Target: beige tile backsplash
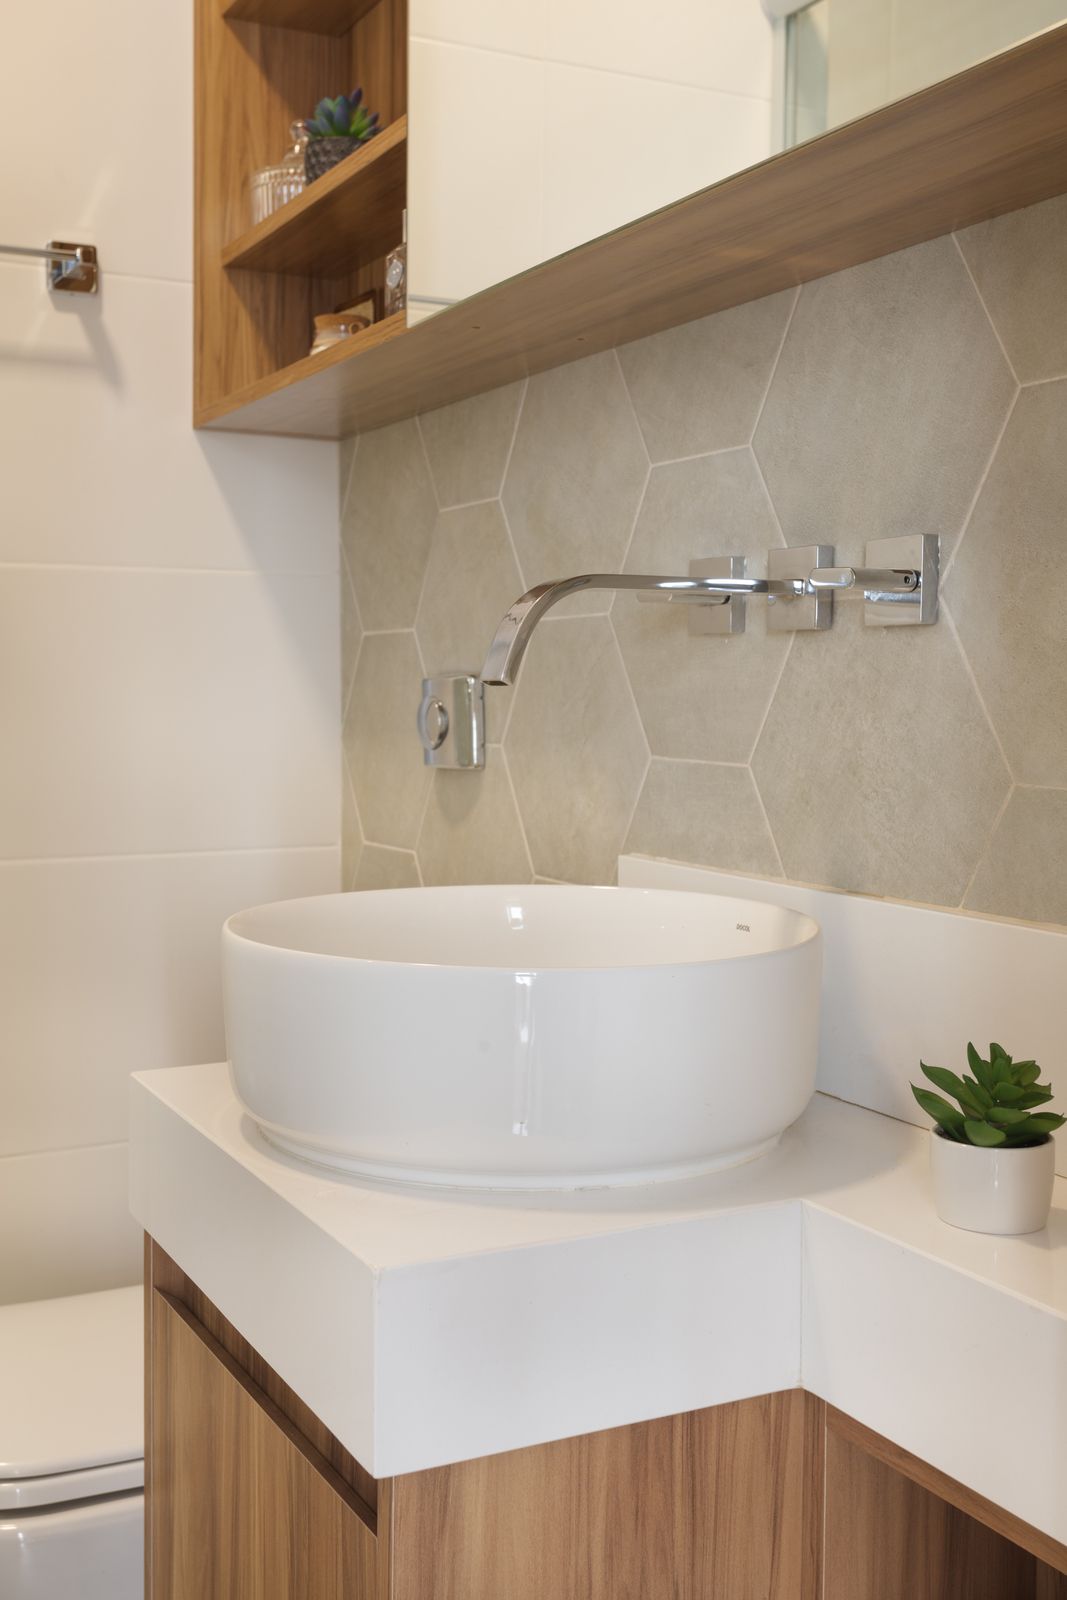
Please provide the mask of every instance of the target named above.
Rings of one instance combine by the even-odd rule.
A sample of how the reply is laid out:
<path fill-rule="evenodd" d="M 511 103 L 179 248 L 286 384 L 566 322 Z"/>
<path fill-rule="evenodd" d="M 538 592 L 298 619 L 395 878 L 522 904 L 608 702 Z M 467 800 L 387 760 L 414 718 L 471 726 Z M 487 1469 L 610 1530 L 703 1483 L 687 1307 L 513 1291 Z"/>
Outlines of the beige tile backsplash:
<path fill-rule="evenodd" d="M 862 892 L 1067 926 L 1067 196 L 561 368 L 361 438 L 343 451 L 345 887 L 543 879 L 610 882 L 621 850 Z M 858 563 L 866 539 L 908 531 L 940 534 L 944 585 L 940 623 L 921 632 L 864 628 L 859 606 L 841 602 L 829 634 L 768 635 L 764 601 L 749 601 L 747 633 L 733 638 L 689 637 L 684 607 L 640 606 L 632 595 L 583 595 L 538 627 L 515 690 L 487 689 L 488 759 L 484 774 L 427 771 L 413 725 L 423 672 L 479 668 L 497 621 L 525 587 L 585 570 L 685 571 L 691 557 L 743 553 L 760 575 L 768 546 L 822 541 Z"/>

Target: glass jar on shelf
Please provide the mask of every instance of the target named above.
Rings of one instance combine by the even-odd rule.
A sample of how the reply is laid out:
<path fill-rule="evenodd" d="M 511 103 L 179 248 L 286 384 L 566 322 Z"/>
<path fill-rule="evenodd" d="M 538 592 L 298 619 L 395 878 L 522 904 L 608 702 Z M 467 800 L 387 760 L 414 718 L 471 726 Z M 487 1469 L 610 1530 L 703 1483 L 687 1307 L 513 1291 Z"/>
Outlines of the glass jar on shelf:
<path fill-rule="evenodd" d="M 251 174 L 249 180 L 252 226 L 257 224 L 304 191 L 306 184 L 304 160 L 308 137 L 303 121 L 293 121 L 290 130 L 291 145 L 277 165 L 266 167 Z"/>
<path fill-rule="evenodd" d="M 407 240 L 407 214 L 406 209 L 403 214 L 403 243 L 385 256 L 384 316 L 388 317 L 406 311 L 407 301 L 406 254 Z"/>

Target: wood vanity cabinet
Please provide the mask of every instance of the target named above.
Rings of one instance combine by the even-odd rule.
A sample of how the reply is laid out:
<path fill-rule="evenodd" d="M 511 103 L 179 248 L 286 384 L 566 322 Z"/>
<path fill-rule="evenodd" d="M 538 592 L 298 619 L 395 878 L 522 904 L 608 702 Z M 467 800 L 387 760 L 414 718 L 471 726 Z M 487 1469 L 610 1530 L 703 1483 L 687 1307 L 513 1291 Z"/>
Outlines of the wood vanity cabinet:
<path fill-rule="evenodd" d="M 801 1389 L 787 1391 L 386 1480 L 373 1480 L 163 1251 L 149 1239 L 146 1252 L 146 1600 L 1067 1600 L 1067 1549 Z"/>

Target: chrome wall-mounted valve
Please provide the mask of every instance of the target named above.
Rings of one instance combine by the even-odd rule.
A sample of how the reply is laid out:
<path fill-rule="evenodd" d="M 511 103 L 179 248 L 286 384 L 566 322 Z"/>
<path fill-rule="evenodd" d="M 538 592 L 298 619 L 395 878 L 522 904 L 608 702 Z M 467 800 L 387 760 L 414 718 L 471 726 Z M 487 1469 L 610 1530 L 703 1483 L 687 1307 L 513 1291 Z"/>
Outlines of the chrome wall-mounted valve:
<path fill-rule="evenodd" d="M 485 764 L 484 728 L 484 685 L 479 678 L 471 674 L 451 674 L 424 679 L 422 683 L 423 697 L 418 709 L 417 722 L 419 737 L 424 749 L 424 765 L 454 769 L 482 769 Z"/>
<path fill-rule="evenodd" d="M 844 594 L 862 594 L 864 599 L 864 621 L 867 626 L 915 626 L 935 623 L 938 613 L 939 541 L 937 536 L 908 535 L 871 541 L 866 546 L 867 568 L 831 567 L 810 574 L 810 586 L 816 593 L 827 591 Z"/>
<path fill-rule="evenodd" d="M 766 595 L 770 631 L 822 630 L 830 626 L 833 611 L 824 603 L 836 594 L 863 594 L 867 626 L 921 625 L 937 621 L 938 537 L 911 535 L 867 542 L 867 560 L 881 564 L 867 568 L 832 567 L 833 549 L 827 545 L 768 551 L 768 578 L 747 578 L 744 557 L 717 557 L 693 561 L 687 578 L 636 574 L 587 574 L 535 587 L 519 598 L 505 615 L 490 646 L 481 675 L 482 683 L 512 685 L 534 627 L 547 610 L 568 595 L 585 589 L 636 590 L 640 601 L 684 603 L 690 607 L 690 632 L 731 634 L 744 631 L 744 599 L 749 595 Z"/>

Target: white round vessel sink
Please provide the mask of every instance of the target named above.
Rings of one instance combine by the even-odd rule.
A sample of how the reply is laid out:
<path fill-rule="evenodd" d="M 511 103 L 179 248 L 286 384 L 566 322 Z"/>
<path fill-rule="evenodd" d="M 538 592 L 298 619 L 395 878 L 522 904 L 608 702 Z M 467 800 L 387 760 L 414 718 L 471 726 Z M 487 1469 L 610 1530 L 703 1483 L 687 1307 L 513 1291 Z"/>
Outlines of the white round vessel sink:
<path fill-rule="evenodd" d="M 763 903 L 676 891 L 523 885 L 365 891 L 283 902 L 239 912 L 223 928 L 223 960 L 227 1042 L 234 1093 L 271 1142 L 300 1157 L 369 1176 L 439 1185 L 499 1188 L 580 1188 L 666 1180 L 735 1165 L 765 1153 L 804 1109 L 815 1087 L 822 934 L 810 917 Z"/>

